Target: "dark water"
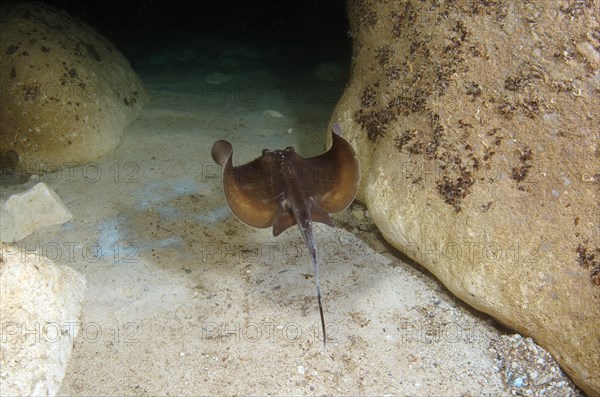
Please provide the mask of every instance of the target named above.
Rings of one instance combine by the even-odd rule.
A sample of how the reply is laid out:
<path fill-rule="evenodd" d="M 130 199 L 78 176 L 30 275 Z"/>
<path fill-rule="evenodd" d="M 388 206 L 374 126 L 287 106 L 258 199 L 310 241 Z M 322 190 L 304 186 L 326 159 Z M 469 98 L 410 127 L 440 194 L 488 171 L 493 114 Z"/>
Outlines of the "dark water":
<path fill-rule="evenodd" d="M 285 69 L 295 68 L 321 60 L 324 56 L 348 62 L 350 54 L 349 28 L 346 13 L 345 0 L 316 1 L 284 1 L 276 0 L 254 1 L 213 0 L 209 1 L 164 1 L 148 0 L 96 2 L 75 0 L 48 0 L 44 3 L 60 8 L 92 25 L 115 44 L 134 65 L 157 51 L 164 51 L 169 48 L 196 48 L 209 58 L 214 55 L 214 48 L 232 43 L 239 43 L 263 49 L 263 61 L 274 67 Z"/>

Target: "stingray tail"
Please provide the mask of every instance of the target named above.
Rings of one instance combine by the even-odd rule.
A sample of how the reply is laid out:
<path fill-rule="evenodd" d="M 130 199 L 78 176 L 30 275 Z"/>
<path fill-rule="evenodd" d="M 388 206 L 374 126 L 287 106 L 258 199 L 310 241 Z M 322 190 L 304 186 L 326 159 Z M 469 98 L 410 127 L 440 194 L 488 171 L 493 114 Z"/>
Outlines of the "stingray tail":
<path fill-rule="evenodd" d="M 323 345 L 326 346 L 326 341 L 327 339 L 323 308 L 321 297 L 319 276 L 318 269 L 318 261 L 317 252 L 314 235 L 311 218 L 307 217 L 302 224 L 298 222 L 301 232 L 301 233 L 309 250 L 313 267 L 313 271 L 315 276 L 315 280 L 318 303 L 323 337 Z"/>

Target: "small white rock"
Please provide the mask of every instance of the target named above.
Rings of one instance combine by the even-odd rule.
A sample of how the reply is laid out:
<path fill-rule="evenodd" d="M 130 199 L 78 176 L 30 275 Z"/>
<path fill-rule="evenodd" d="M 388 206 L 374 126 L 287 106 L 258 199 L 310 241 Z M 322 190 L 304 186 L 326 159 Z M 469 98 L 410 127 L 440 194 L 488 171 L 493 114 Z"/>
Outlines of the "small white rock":
<path fill-rule="evenodd" d="M 56 193 L 51 190 L 45 183 L 38 183 L 28 191 L 10 196 L 0 207 L 0 234 L 4 242 L 15 242 L 21 240 L 36 231 L 45 227 L 64 223 L 71 219 L 72 215 Z"/>
<path fill-rule="evenodd" d="M 205 78 L 205 82 L 214 85 L 218 85 L 228 81 L 232 79 L 233 77 L 229 75 L 218 72 L 217 72 L 209 74 Z"/>
<path fill-rule="evenodd" d="M 268 109 L 269 110 L 264 110 L 264 114 L 270 115 L 271 117 L 276 118 L 281 118 L 285 117 L 284 115 L 279 112 L 274 110 Z"/>
<path fill-rule="evenodd" d="M 358 220 L 363 220 L 365 216 L 364 212 L 361 210 L 352 210 L 352 215 Z"/>

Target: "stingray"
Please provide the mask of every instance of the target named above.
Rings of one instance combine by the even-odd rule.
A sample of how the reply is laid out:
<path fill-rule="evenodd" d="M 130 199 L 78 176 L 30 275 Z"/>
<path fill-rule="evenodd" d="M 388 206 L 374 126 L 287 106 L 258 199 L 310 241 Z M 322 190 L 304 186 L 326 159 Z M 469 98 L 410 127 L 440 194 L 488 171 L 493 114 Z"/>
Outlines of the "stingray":
<path fill-rule="evenodd" d="M 291 147 L 281 150 L 273 150 L 263 149 L 261 156 L 242 166 L 233 166 L 233 147 L 228 141 L 220 140 L 214 143 L 211 153 L 213 160 L 223 167 L 223 187 L 226 200 L 232 212 L 240 221 L 254 228 L 265 228 L 272 227 L 273 236 L 277 236 L 287 229 L 297 224 L 309 251 L 313 267 L 324 346 L 327 339 L 318 272 L 318 259 L 312 222 L 319 222 L 334 227 L 334 221 L 329 214 L 342 211 L 348 207 L 355 197 L 359 180 L 359 164 L 352 146 L 342 137 L 340 127 L 337 123 L 332 126 L 332 146 L 327 152 L 315 157 L 303 158 Z"/>

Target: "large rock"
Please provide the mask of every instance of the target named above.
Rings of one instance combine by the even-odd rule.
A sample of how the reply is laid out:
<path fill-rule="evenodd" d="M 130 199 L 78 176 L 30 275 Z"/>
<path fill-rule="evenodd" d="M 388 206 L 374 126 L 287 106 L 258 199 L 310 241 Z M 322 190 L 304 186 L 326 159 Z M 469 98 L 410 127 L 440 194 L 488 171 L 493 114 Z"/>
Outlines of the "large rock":
<path fill-rule="evenodd" d="M 5 167 L 14 167 L 14 159 L 18 157 L 20 169 L 29 172 L 38 173 L 59 168 L 66 164 L 85 163 L 109 152 L 117 146 L 123 131 L 138 115 L 148 96 L 145 88 L 124 57 L 113 45 L 89 26 L 63 12 L 39 3 L 19 3 L 7 2 L 0 7 L 0 24 L 2 28 L 0 39 L 0 84 L 2 91 L 0 98 L 0 159 Z"/>
<path fill-rule="evenodd" d="M 600 396 L 600 211 L 599 207 L 600 121 L 600 13 L 596 3 L 563 0 L 518 2 L 482 1 L 404 1 L 398 2 L 349 0 L 349 14 L 354 44 L 351 80 L 331 119 L 339 121 L 361 160 L 361 186 L 358 198 L 367 204 L 373 218 L 387 240 L 428 269 L 461 299 L 523 334 L 528 335 L 553 354 L 562 367 L 589 396 Z"/>
<path fill-rule="evenodd" d="M 55 264 L 37 253 L 26 253 L 15 247 L 1 244 L 0 249 L 0 318 L 1 328 L 0 355 L 0 395 L 5 396 L 27 395 L 34 396 L 51 396 L 56 395 L 65 373 L 67 362 L 71 353 L 73 341 L 80 327 L 79 320 L 80 309 L 85 289 L 85 278 L 70 267 Z"/>
<path fill-rule="evenodd" d="M 61 224 L 71 219 L 72 215 L 63 203 L 59 196 L 45 184 L 40 182 L 30 189 L 25 192 L 12 195 L 0 205 L 0 241 L 7 242 L 16 242 L 26 237 L 37 230 L 48 226 Z"/>

